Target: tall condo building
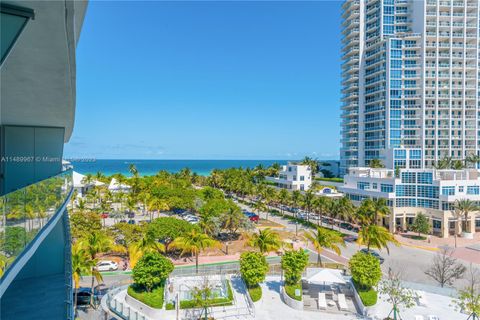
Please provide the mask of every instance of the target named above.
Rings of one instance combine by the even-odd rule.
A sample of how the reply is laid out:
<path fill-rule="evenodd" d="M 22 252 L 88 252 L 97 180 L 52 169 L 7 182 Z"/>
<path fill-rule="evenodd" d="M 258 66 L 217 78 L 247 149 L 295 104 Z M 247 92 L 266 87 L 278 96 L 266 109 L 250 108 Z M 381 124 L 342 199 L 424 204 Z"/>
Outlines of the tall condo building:
<path fill-rule="evenodd" d="M 449 157 L 455 160 L 462 160 L 479 153 L 478 136 L 478 117 L 479 0 L 348 0 L 343 3 L 342 24 L 342 134 L 341 167 L 343 173 L 350 167 L 368 166 L 372 159 L 380 159 L 387 168 L 431 168 L 437 161 Z"/>

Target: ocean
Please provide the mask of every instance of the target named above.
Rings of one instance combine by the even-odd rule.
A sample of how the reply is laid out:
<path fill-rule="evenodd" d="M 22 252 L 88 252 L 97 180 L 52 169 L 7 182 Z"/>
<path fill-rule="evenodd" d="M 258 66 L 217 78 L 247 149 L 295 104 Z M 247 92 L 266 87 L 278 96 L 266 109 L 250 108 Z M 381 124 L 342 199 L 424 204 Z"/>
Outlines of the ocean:
<path fill-rule="evenodd" d="M 282 165 L 287 164 L 288 160 L 118 160 L 113 160 L 100 159 L 88 161 L 71 161 L 74 170 L 82 174 L 101 172 L 106 175 L 111 175 L 115 173 L 121 173 L 130 177 L 130 173 L 128 169 L 130 164 L 134 164 L 141 175 L 155 175 L 158 171 L 165 170 L 172 173 L 177 172 L 184 168 L 189 168 L 191 171 L 204 176 L 209 175 L 213 169 L 223 169 L 235 167 L 252 168 L 260 164 L 266 167 L 271 165 L 276 162 Z"/>

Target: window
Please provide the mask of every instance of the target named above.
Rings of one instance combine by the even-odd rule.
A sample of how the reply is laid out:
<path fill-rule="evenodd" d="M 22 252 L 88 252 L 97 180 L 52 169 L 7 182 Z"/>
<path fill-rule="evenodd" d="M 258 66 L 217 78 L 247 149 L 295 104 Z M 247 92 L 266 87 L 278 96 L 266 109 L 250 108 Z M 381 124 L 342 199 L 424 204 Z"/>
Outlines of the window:
<path fill-rule="evenodd" d="M 304 181 L 304 176 L 300 176 L 300 181 Z"/>
<path fill-rule="evenodd" d="M 413 159 L 417 160 L 421 159 L 422 155 L 422 154 L 421 150 L 411 150 L 409 151 L 410 159 L 414 160 Z"/>
<path fill-rule="evenodd" d="M 384 14 L 387 15 L 393 15 L 394 13 L 394 7 L 392 6 L 384 6 Z"/>
<path fill-rule="evenodd" d="M 429 198 L 438 199 L 439 194 L 439 190 L 438 187 L 432 186 L 423 186 L 419 185 L 418 187 L 417 185 L 417 195 L 418 197 Z"/>
<path fill-rule="evenodd" d="M 397 159 L 406 159 L 406 150 L 400 149 L 401 150 L 396 149 L 398 150 L 394 150 L 394 158 Z"/>
<path fill-rule="evenodd" d="M 401 80 L 391 80 L 390 83 L 391 88 L 393 88 L 397 89 L 401 88 L 402 82 Z"/>
<path fill-rule="evenodd" d="M 422 184 L 432 184 L 432 173 L 426 172 L 419 172 L 417 176 L 417 183 Z"/>
<path fill-rule="evenodd" d="M 401 177 L 402 184 L 403 183 L 415 183 L 416 181 L 416 173 L 414 172 L 402 172 Z"/>
<path fill-rule="evenodd" d="M 442 195 L 455 195 L 455 187 L 453 186 L 446 186 L 442 187 Z"/>
<path fill-rule="evenodd" d="M 459 186 L 459 191 L 458 189 L 459 193 L 463 193 L 464 191 L 464 187 L 463 186 Z"/>
<path fill-rule="evenodd" d="M 357 188 L 361 190 L 369 190 L 370 188 L 370 183 L 368 182 L 357 182 Z"/>
<path fill-rule="evenodd" d="M 393 191 L 393 185 L 387 184 L 381 184 L 381 192 L 390 193 L 394 192 Z"/>
<path fill-rule="evenodd" d="M 480 187 L 478 186 L 467 186 L 467 194 L 474 195 L 479 195 L 480 193 Z"/>
<path fill-rule="evenodd" d="M 432 220 L 433 229 L 441 229 L 442 227 L 442 222 L 439 220 Z"/>
<path fill-rule="evenodd" d="M 377 189 L 378 188 L 377 183 L 373 183 L 372 186 L 373 189 Z"/>
<path fill-rule="evenodd" d="M 391 66 L 392 68 L 401 69 L 402 67 L 402 61 L 400 60 L 391 60 Z"/>
<path fill-rule="evenodd" d="M 396 188 L 396 196 L 399 197 L 415 197 L 416 195 L 416 186 L 414 185 L 398 185 Z"/>

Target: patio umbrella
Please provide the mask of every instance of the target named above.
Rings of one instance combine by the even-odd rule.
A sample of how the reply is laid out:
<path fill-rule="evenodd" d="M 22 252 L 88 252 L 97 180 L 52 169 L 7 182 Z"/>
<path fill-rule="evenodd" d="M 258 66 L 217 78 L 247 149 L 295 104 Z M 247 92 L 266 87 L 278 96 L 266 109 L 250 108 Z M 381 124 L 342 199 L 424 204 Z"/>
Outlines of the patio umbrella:
<path fill-rule="evenodd" d="M 321 285 L 326 283 L 330 283 L 345 284 L 346 282 L 342 275 L 341 270 L 323 269 L 317 273 L 307 278 L 307 282 L 313 284 L 317 284 Z"/>

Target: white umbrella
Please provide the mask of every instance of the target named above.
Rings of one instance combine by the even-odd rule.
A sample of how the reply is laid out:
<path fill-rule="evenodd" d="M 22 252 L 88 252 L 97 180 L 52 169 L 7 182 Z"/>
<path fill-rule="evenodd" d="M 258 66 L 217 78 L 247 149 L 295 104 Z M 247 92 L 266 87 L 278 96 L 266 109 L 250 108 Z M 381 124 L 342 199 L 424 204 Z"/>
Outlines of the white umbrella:
<path fill-rule="evenodd" d="M 315 284 L 319 284 L 321 285 L 327 283 L 332 283 L 345 284 L 346 282 L 342 275 L 341 270 L 323 269 L 317 273 L 311 276 L 307 279 L 308 283 Z"/>

